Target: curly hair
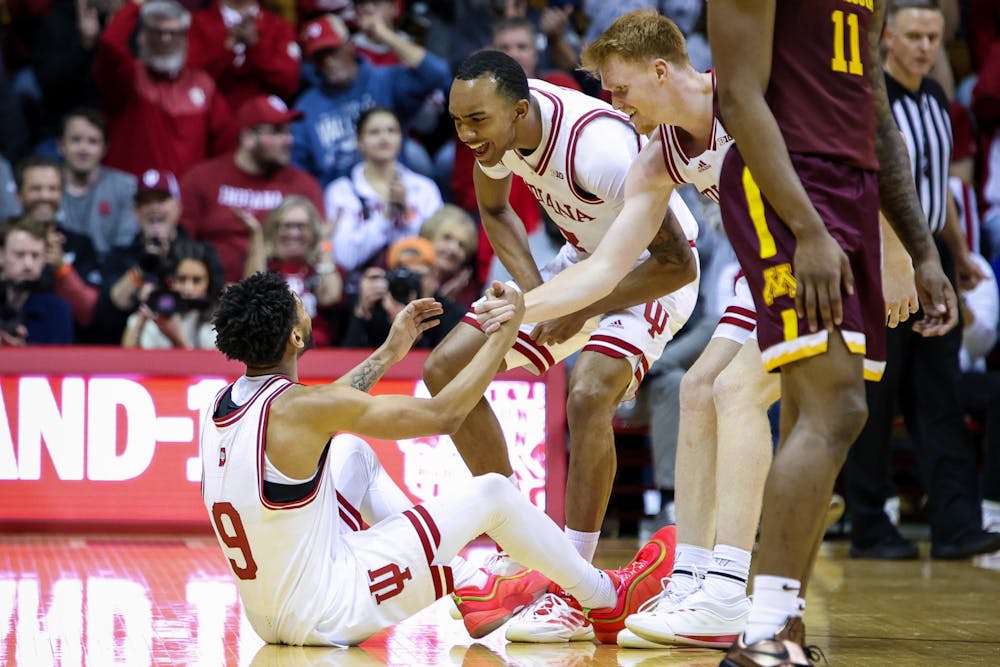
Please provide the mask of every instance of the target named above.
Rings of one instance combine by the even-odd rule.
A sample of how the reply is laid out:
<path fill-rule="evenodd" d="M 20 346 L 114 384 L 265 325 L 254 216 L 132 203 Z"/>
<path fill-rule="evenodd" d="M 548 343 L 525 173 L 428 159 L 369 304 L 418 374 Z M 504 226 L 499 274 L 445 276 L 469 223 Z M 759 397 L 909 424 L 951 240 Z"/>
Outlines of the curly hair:
<path fill-rule="evenodd" d="M 497 92 L 512 102 L 516 102 L 522 99 L 529 99 L 530 94 L 527 77 L 521 66 L 513 58 L 502 52 L 493 50 L 483 50 L 472 54 L 458 65 L 454 75 L 454 79 L 469 81 L 484 77 L 491 77 L 495 82 Z"/>
<path fill-rule="evenodd" d="M 229 286 L 223 293 L 212 320 L 217 333 L 216 346 L 227 358 L 241 361 L 249 367 L 265 367 L 278 363 L 284 355 L 287 340 L 298 318 L 296 299 L 282 277 L 276 273 L 258 273 Z"/>

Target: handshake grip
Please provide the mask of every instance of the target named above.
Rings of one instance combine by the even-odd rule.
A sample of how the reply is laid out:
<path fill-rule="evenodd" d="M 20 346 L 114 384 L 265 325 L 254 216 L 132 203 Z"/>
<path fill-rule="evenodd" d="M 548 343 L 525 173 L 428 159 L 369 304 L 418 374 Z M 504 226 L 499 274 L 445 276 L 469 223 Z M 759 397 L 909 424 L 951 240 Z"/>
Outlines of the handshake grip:
<path fill-rule="evenodd" d="M 523 296 L 518 288 L 511 284 L 504 284 L 494 281 L 481 298 L 472 304 L 476 318 L 483 332 L 489 335 L 497 332 L 504 323 L 511 322 L 512 328 L 518 328 L 524 316 L 524 301 Z"/>

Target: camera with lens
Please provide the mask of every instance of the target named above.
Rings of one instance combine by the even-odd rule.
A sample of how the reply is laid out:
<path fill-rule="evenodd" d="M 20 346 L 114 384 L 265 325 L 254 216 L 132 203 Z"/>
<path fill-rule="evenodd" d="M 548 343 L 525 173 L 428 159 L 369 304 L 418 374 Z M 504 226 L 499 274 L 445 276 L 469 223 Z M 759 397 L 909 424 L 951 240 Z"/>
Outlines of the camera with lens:
<path fill-rule="evenodd" d="M 145 300 L 145 304 L 158 316 L 169 317 L 178 312 L 182 313 L 194 310 L 202 310 L 208 307 L 209 303 L 207 299 L 198 299 L 186 298 L 166 284 L 155 288 Z"/>
<path fill-rule="evenodd" d="M 164 317 L 169 317 L 181 310 L 182 296 L 167 285 L 158 285 L 146 298 L 145 303 L 156 315 Z"/>
<path fill-rule="evenodd" d="M 398 302 L 405 304 L 421 293 L 422 277 L 420 274 L 403 267 L 398 268 L 385 272 L 385 278 L 388 282 L 388 290 L 391 297 Z"/>
<path fill-rule="evenodd" d="M 170 287 L 170 279 L 173 272 L 173 263 L 169 254 L 158 239 L 149 239 L 147 246 L 137 259 L 137 265 L 142 274 L 144 281 L 152 284 L 154 288 L 145 299 L 143 303 L 158 316 L 169 317 L 180 309 L 181 296 Z"/>
<path fill-rule="evenodd" d="M 159 285 L 164 283 L 170 276 L 174 268 L 170 255 L 170 241 L 155 237 L 146 238 L 144 247 L 137 260 L 137 265 L 145 281 Z"/>

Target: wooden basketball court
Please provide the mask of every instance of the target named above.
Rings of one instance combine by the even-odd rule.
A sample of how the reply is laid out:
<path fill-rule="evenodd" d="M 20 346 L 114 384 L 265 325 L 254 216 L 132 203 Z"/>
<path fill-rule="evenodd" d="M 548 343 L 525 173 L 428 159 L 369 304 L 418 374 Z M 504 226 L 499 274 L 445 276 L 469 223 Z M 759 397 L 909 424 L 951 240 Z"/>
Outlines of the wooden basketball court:
<path fill-rule="evenodd" d="M 484 666 L 500 665 L 573 667 L 579 665 L 634 667 L 666 666 L 707 667 L 717 665 L 722 653 L 709 650 L 637 650 L 587 643 L 540 645 L 506 643 L 501 630 L 479 642 L 470 639 L 461 622 L 450 618 L 444 601 L 353 649 L 329 649 L 265 646 L 243 618 L 230 571 L 213 539 L 205 536 L 129 538 L 118 536 L 9 535 L 0 537 L 0 622 L 4 635 L 0 648 L 0 665 L 26 667 L 93 667 L 162 665 L 212 667 L 405 666 Z M 854 667 L 1000 665 L 1000 555 L 962 563 L 931 561 L 925 555 L 921 561 L 897 563 L 850 560 L 844 543 L 825 543 L 808 598 L 807 620 L 808 640 L 822 648 L 830 664 Z M 597 557 L 601 565 L 617 566 L 632 558 L 635 540 L 605 540 Z M 486 546 L 473 548 L 468 557 L 479 563 L 490 553 Z"/>

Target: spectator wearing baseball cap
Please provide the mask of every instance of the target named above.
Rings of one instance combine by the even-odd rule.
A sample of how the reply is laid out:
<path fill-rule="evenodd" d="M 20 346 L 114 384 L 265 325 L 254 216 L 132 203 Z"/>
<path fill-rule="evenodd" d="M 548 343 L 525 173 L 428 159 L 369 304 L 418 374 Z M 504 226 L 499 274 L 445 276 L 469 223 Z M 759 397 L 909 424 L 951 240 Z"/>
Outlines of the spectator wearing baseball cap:
<path fill-rule="evenodd" d="M 421 237 L 406 237 L 396 242 L 390 246 L 387 256 L 387 267 L 392 270 L 402 267 L 424 266 L 430 268 L 434 267 L 436 259 L 434 245 L 428 240 Z"/>
<path fill-rule="evenodd" d="M 240 109 L 246 100 L 262 95 L 274 95 L 291 100 L 298 91 L 301 51 L 296 39 L 295 29 L 289 21 L 261 5 L 257 0 L 216 0 L 193 14 L 189 40 L 189 65 L 204 70 L 215 80 L 220 91 L 234 110 Z"/>
<path fill-rule="evenodd" d="M 339 16 L 330 14 L 308 22 L 302 31 L 301 40 L 303 55 L 308 59 L 312 59 L 322 52 L 333 51 L 348 43 L 350 39 L 350 33 L 346 25 Z"/>
<path fill-rule="evenodd" d="M 141 174 L 137 180 L 135 200 L 137 206 L 142 202 L 170 198 L 180 201 L 180 188 L 175 176 L 171 172 L 157 169 L 148 169 Z"/>
<path fill-rule="evenodd" d="M 418 298 L 434 298 L 442 306 L 438 325 L 420 335 L 414 347 L 427 349 L 436 346 L 463 317 L 467 309 L 441 294 L 435 271 L 436 257 L 434 245 L 427 239 L 415 236 L 402 238 L 391 245 L 387 254 L 388 271 L 376 266 L 369 266 L 361 276 L 357 297 L 342 343 L 343 347 L 372 348 L 381 345 L 387 337 L 396 315 L 411 301 Z"/>
<path fill-rule="evenodd" d="M 204 266 L 209 277 L 208 284 L 212 291 L 208 301 L 221 286 L 222 267 L 217 254 L 209 245 L 191 240 L 179 225 L 182 210 L 177 181 L 172 173 L 155 169 L 144 170 L 140 176 L 136 194 L 136 216 L 139 220 L 140 230 L 131 249 L 132 264 L 111 290 L 112 311 L 100 319 L 106 321 L 104 335 L 110 338 L 117 335 L 113 342 L 122 342 L 143 328 L 136 325 L 137 312 L 149 313 L 139 305 L 153 303 L 152 296 L 161 290 L 177 277 L 176 273 L 182 260 L 193 257 Z M 166 335 L 171 331 L 178 338 L 177 347 L 187 347 L 180 340 L 197 341 L 191 328 L 195 323 L 196 318 L 187 318 L 183 335 L 175 324 L 157 318 L 157 328 Z M 129 337 L 122 337 L 128 331 Z"/>
<path fill-rule="evenodd" d="M 400 64 L 390 65 L 375 65 L 358 55 L 344 21 L 332 14 L 315 19 L 305 25 L 301 34 L 301 43 L 306 60 L 314 68 L 313 85 L 303 92 L 295 104 L 304 114 L 303 121 L 294 125 L 293 162 L 313 174 L 324 186 L 336 179 L 347 175 L 360 158 L 357 150 L 356 127 L 361 113 L 372 106 L 383 106 L 393 111 L 399 118 L 412 119 L 433 91 L 446 91 L 451 83 L 450 69 L 445 61 L 396 31 L 378 13 L 359 13 L 357 17 L 359 27 L 369 40 L 387 47 L 397 56 Z M 426 165 L 430 162 L 425 150 L 413 141 L 403 149 L 404 162 L 417 167 L 410 154 L 419 154 Z"/>
<path fill-rule="evenodd" d="M 250 242 L 251 233 L 247 226 L 247 220 L 260 221 L 289 194 L 306 196 L 322 213 L 322 195 L 319 185 L 311 175 L 290 164 L 293 138 L 289 124 L 301 117 L 301 111 L 289 109 L 279 96 L 259 95 L 246 100 L 236 113 L 236 124 L 239 132 L 238 147 L 234 153 L 209 160 L 193 167 L 181 180 L 181 196 L 184 206 L 181 224 L 194 239 L 207 242 L 215 248 L 221 258 L 227 282 L 237 281 L 242 277 Z"/>
<path fill-rule="evenodd" d="M 256 127 L 262 125 L 283 126 L 302 118 L 303 114 L 298 110 L 289 109 L 282 99 L 273 95 L 268 96 L 258 96 L 250 99 L 240 107 L 236 119 L 237 128 L 241 130 Z"/>

